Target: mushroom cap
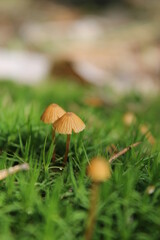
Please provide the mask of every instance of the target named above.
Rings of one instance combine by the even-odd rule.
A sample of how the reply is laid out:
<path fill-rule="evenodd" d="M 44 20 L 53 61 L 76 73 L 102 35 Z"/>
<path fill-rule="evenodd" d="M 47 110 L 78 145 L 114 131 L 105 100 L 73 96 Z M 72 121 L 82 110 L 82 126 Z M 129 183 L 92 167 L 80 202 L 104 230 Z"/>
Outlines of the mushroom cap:
<path fill-rule="evenodd" d="M 132 112 L 128 112 L 126 113 L 125 113 L 123 117 L 123 121 L 126 126 L 130 126 L 136 122 L 136 117 Z"/>
<path fill-rule="evenodd" d="M 104 158 L 102 157 L 95 157 L 97 158 L 93 158 L 90 163 L 87 169 L 87 172 L 88 176 L 93 180 L 91 181 L 98 182 L 102 182 L 109 179 L 111 176 L 111 171 L 109 162 Z"/>
<path fill-rule="evenodd" d="M 78 133 L 84 130 L 85 129 L 85 125 L 83 121 L 75 114 L 71 112 L 68 112 L 66 113 L 54 123 L 54 127 L 57 132 L 61 134 L 72 134 L 72 131 L 76 133 Z"/>
<path fill-rule="evenodd" d="M 45 123 L 49 124 L 53 124 L 56 120 L 63 116 L 65 113 L 64 109 L 62 109 L 59 105 L 55 104 L 50 104 L 45 110 L 42 115 L 41 118 L 41 120 Z"/>
<path fill-rule="evenodd" d="M 149 132 L 149 127 L 148 129 L 147 125 L 143 124 L 140 126 L 140 130 L 142 134 L 147 134 L 145 133 Z"/>

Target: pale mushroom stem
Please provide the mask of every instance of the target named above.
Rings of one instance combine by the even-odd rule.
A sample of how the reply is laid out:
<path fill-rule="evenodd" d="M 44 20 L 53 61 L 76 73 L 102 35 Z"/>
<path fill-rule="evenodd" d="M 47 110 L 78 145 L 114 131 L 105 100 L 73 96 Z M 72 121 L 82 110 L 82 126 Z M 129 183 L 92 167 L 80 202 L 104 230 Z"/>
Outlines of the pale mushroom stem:
<path fill-rule="evenodd" d="M 66 149 L 65 155 L 64 158 L 64 164 L 66 164 L 68 156 L 70 144 L 71 135 L 69 133 L 67 136 Z"/>
<path fill-rule="evenodd" d="M 97 210 L 99 191 L 99 183 L 93 183 L 92 185 L 91 194 L 90 207 L 88 219 L 87 224 L 85 235 L 85 240 L 91 240 L 93 235 L 96 219 Z"/>

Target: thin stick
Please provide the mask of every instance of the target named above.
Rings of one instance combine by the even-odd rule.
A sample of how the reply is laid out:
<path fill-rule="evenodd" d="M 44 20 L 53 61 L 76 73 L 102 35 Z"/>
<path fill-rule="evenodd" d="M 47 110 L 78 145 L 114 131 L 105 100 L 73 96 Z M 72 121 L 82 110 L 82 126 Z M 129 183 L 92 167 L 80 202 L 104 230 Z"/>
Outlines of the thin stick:
<path fill-rule="evenodd" d="M 127 147 L 121 151 L 114 155 L 109 159 L 109 163 L 111 163 L 116 159 L 127 152 L 128 151 L 133 148 L 139 145 L 140 143 L 141 145 L 141 142 L 137 142 Z"/>
<path fill-rule="evenodd" d="M 18 165 L 17 165 L 13 167 L 11 167 L 8 169 L 6 169 L 0 170 L 0 180 L 2 180 L 9 176 L 10 175 L 12 175 L 16 173 L 17 172 L 25 170 L 29 170 L 29 165 L 26 163 Z"/>
<path fill-rule="evenodd" d="M 67 136 L 66 149 L 64 160 L 65 165 L 66 164 L 68 156 L 70 144 L 71 135 L 69 133 Z"/>
<path fill-rule="evenodd" d="M 91 240 L 93 235 L 95 225 L 97 210 L 98 201 L 99 193 L 99 183 L 93 183 L 92 186 L 91 192 L 90 209 L 88 218 L 87 227 L 85 234 L 85 240 Z"/>

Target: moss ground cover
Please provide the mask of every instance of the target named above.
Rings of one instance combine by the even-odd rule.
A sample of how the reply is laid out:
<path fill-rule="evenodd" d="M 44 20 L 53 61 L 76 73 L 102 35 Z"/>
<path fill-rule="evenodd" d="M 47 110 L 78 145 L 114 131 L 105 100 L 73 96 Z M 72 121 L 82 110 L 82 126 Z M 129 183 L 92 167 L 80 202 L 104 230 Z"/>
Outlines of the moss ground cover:
<path fill-rule="evenodd" d="M 97 219 L 93 240 L 99 239 L 110 240 L 124 240 L 128 239 L 141 240 L 158 240 L 160 235 L 160 158 L 159 153 L 160 133 L 160 113 L 159 108 L 160 96 L 147 100 L 137 94 L 132 94 L 122 97 L 112 106 L 104 106 L 96 107 L 85 104 L 84 98 L 96 91 L 92 88 L 84 88 L 77 85 L 61 82 L 32 88 L 24 86 L 20 86 L 9 83 L 0 83 L 0 170 L 5 168 L 26 162 L 30 164 L 30 171 L 18 173 L 5 179 L 0 182 L 0 240 L 7 240 L 21 239 L 26 240 L 68 240 L 83 239 L 85 230 L 89 205 L 90 188 L 91 183 L 86 174 L 86 168 L 90 159 L 95 156 L 103 156 L 109 159 L 110 155 L 106 148 L 113 143 L 119 151 L 137 141 L 143 141 L 140 145 L 115 160 L 112 165 L 112 176 L 109 181 L 101 185 Z M 73 111 L 82 118 L 86 125 L 86 130 L 77 135 L 73 133 L 69 155 L 69 160 L 64 170 L 62 164 L 65 150 L 66 136 L 56 134 L 56 147 L 52 142 L 51 126 L 45 125 L 39 120 L 43 110 L 51 103 L 57 103 L 67 111 Z M 153 145 L 150 144 L 140 130 L 140 124 L 146 124 L 157 142 Z M 128 110 L 135 113 L 137 121 L 129 127 L 124 125 L 123 116 Z M 54 146 L 56 150 L 56 162 L 52 164 L 52 157 Z M 149 186 L 154 186 L 154 191 L 151 195 L 147 190 Z M 109 94 L 106 89 L 106 96 Z"/>

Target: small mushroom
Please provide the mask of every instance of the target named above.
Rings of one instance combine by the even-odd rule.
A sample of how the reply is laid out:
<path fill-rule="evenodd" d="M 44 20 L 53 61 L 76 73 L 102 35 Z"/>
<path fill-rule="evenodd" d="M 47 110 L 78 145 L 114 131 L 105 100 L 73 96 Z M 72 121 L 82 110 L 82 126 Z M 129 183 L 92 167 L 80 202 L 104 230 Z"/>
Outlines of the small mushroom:
<path fill-rule="evenodd" d="M 59 105 L 52 103 L 54 104 L 51 104 L 46 108 L 41 117 L 41 121 L 42 121 L 47 124 L 52 124 L 52 140 L 54 143 L 55 137 L 55 130 L 53 125 L 55 121 L 64 115 L 65 113 L 64 109 L 62 109 Z M 54 161 L 55 159 L 55 151 L 54 149 L 52 160 Z"/>
<path fill-rule="evenodd" d="M 128 127 L 136 123 L 136 115 L 135 117 L 134 113 L 130 112 L 126 112 L 123 117 L 123 121 L 126 126 Z"/>
<path fill-rule="evenodd" d="M 54 142 L 55 134 L 55 130 L 53 125 L 55 121 L 64 115 L 65 113 L 64 109 L 62 109 L 59 105 L 52 103 L 54 104 L 51 104 L 46 108 L 41 117 L 41 121 L 42 121 L 47 124 L 52 124 L 53 131 L 52 135 L 52 139 Z"/>
<path fill-rule="evenodd" d="M 68 155 L 70 143 L 70 139 L 71 137 L 72 131 L 76 133 L 78 133 L 84 130 L 85 129 L 85 125 L 83 121 L 75 114 L 72 112 L 68 112 L 66 113 L 54 123 L 54 127 L 57 132 L 61 134 L 67 134 L 66 150 L 64 158 L 64 163 L 66 163 Z"/>
<path fill-rule="evenodd" d="M 149 127 L 148 129 L 147 125 L 144 124 L 140 126 L 140 131 L 146 138 L 151 145 L 154 145 L 156 142 L 156 140 L 152 134 L 149 130 Z"/>
<path fill-rule="evenodd" d="M 88 175 L 94 183 L 95 182 L 102 182 L 110 178 L 111 177 L 111 173 L 110 169 L 109 164 L 105 158 L 101 157 L 97 157 L 97 158 L 92 159 L 89 166 L 88 167 L 87 171 Z"/>
<path fill-rule="evenodd" d="M 104 158 L 100 157 L 95 157 L 97 158 L 92 159 L 87 169 L 87 173 L 90 178 L 91 178 L 92 182 L 91 194 L 90 207 L 88 219 L 87 226 L 85 234 L 85 240 L 91 240 L 92 238 L 93 233 L 96 219 L 96 215 L 98 202 L 99 192 L 99 187 L 100 183 L 105 181 L 109 179 L 111 176 L 111 171 L 109 162 Z"/>

